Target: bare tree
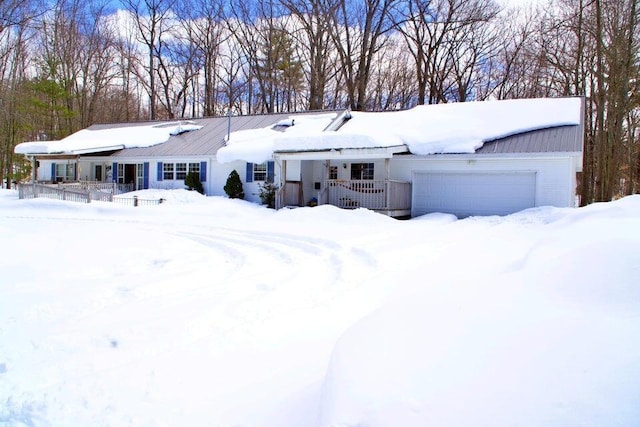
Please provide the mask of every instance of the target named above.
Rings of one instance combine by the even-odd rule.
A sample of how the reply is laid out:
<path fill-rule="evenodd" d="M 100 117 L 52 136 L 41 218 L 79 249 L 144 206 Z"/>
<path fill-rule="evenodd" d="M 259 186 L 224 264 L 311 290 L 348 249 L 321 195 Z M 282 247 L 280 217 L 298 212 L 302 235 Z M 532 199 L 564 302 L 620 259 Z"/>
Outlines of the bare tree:
<path fill-rule="evenodd" d="M 416 73 L 418 104 L 445 102 L 450 98 L 466 101 L 474 72 L 481 59 L 485 61 L 484 55 L 493 48 L 493 36 L 489 34 L 488 24 L 496 17 L 500 9 L 493 0 L 435 0 L 431 1 L 417 0 L 408 0 L 401 4 L 402 18 L 396 21 L 396 27 L 406 40 L 407 46 L 414 59 Z"/>
<path fill-rule="evenodd" d="M 180 10 L 180 16 L 189 17 L 181 22 L 196 51 L 203 76 L 204 85 L 202 99 L 204 116 L 210 116 L 216 113 L 217 96 L 216 92 L 217 84 L 217 74 L 222 45 L 230 37 L 224 19 L 224 3 L 220 0 L 194 0 L 190 3 L 184 3 Z"/>
<path fill-rule="evenodd" d="M 28 65 L 27 45 L 31 36 L 28 26 L 33 16 L 30 2 L 17 2 L 3 2 L 0 6 L 0 188 L 6 186 L 10 189 L 14 180 L 20 180 L 24 175 L 20 173 L 25 171 L 22 157 L 14 154 L 14 146 L 29 134 L 29 117 L 25 115 L 27 97 L 26 88 L 27 77 L 26 72 Z"/>
<path fill-rule="evenodd" d="M 172 7 L 174 6 L 175 0 L 123 0 L 122 3 L 133 16 L 138 32 L 139 41 L 144 44 L 147 50 L 147 63 L 145 67 L 148 76 L 147 89 L 149 96 L 149 105 L 150 119 L 155 120 L 157 116 L 157 105 L 158 99 L 157 86 L 158 60 L 162 58 L 163 38 L 167 37 L 173 23 Z"/>
<path fill-rule="evenodd" d="M 331 59 L 331 39 L 330 35 L 331 27 L 331 17 L 335 14 L 337 3 L 333 0 L 313 0 L 309 1 L 297 0 L 281 0 L 281 2 L 296 19 L 293 23 L 300 26 L 300 31 L 296 31 L 293 35 L 300 50 L 300 55 L 304 60 L 305 64 L 304 69 L 308 92 L 308 109 L 313 110 L 322 109 L 325 105 L 324 99 L 327 82 L 336 72 L 334 63 Z"/>
<path fill-rule="evenodd" d="M 252 99 L 255 84 L 256 94 L 260 101 L 259 106 L 254 105 L 251 111 L 272 113 L 284 110 L 294 105 L 301 79 L 301 65 L 299 59 L 294 56 L 293 41 L 288 32 L 290 18 L 279 4 L 269 1 L 258 2 L 238 1 L 233 5 L 233 13 L 234 19 L 229 21 L 229 29 L 238 45 L 243 51 L 249 67 L 248 83 L 249 87 L 249 98 Z"/>
<path fill-rule="evenodd" d="M 372 67 L 375 55 L 384 45 L 388 34 L 393 29 L 393 21 L 390 16 L 394 5 L 400 0 L 339 0 L 335 12 L 331 15 L 331 35 L 334 48 L 338 55 L 343 80 L 350 108 L 354 110 L 363 110 L 367 103 L 368 94 L 367 90 L 370 82 Z M 332 12 L 333 8 L 327 12 Z"/>

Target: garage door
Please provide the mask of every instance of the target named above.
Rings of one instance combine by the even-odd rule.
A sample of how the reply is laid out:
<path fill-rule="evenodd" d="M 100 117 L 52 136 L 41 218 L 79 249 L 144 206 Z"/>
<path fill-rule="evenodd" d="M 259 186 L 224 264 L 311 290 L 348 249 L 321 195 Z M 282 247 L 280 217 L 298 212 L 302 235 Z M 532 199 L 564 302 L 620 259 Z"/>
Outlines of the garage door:
<path fill-rule="evenodd" d="M 536 177 L 535 172 L 527 173 L 514 172 L 506 173 L 459 173 L 453 172 L 431 173 L 414 172 L 413 180 L 412 217 L 434 212 L 452 213 L 461 218 L 473 215 L 503 215 L 512 213 L 535 206 L 535 193 Z"/>

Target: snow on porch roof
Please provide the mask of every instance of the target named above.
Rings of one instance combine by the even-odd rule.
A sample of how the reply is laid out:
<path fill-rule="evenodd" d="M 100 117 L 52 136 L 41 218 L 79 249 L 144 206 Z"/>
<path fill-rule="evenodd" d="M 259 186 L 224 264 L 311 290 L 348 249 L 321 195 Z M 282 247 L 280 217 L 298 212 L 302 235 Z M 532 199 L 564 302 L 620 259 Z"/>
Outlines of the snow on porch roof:
<path fill-rule="evenodd" d="M 422 155 L 445 153 L 473 153 L 486 142 L 530 131 L 568 125 L 579 125 L 581 121 L 581 98 L 547 98 L 455 103 L 419 106 L 409 110 L 390 112 L 352 112 L 342 126 L 338 126 L 336 131 L 325 131 L 337 116 L 336 114 L 324 114 L 293 119 L 289 126 L 272 126 L 265 128 L 232 133 L 226 146 L 218 151 L 217 160 L 224 163 L 239 160 L 258 163 L 271 159 L 275 152 L 308 152 L 347 149 L 373 149 L 406 146 L 411 153 Z"/>
<path fill-rule="evenodd" d="M 185 121 L 175 122 L 169 122 L 146 124 L 129 124 L 125 126 L 88 128 L 75 133 L 59 141 L 26 142 L 19 144 L 15 147 L 14 152 L 20 154 L 80 154 L 106 151 L 138 147 L 148 147 L 165 142 L 173 135 L 178 135 L 185 132 L 197 130 L 202 127 L 191 122 Z"/>

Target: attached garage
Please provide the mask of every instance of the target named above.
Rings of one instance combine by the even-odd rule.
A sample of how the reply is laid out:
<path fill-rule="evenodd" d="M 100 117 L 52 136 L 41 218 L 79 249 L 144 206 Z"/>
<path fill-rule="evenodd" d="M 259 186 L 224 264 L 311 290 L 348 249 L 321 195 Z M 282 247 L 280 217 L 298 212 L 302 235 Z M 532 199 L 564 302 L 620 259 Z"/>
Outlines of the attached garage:
<path fill-rule="evenodd" d="M 465 172 L 445 171 L 433 172 L 414 172 L 412 182 L 413 191 L 412 210 L 412 216 L 419 216 L 427 213 L 438 212 L 453 214 L 460 218 L 476 215 L 505 215 L 536 206 L 536 172 L 517 171 L 509 172 Z"/>

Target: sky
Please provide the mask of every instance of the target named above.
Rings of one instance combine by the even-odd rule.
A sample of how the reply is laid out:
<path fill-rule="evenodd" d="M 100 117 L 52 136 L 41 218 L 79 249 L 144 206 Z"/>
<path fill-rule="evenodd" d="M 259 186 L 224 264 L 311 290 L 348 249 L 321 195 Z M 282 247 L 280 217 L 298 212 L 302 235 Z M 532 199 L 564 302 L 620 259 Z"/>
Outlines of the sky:
<path fill-rule="evenodd" d="M 640 257 L 640 195 L 581 208 L 535 208 L 504 217 L 472 217 L 462 220 L 446 214 L 431 214 L 404 222 L 363 209 L 347 210 L 324 206 L 275 211 L 252 203 L 180 190 L 145 190 L 136 194 L 142 199 L 166 199 L 162 205 L 137 207 L 97 202 L 86 204 L 43 199 L 19 200 L 16 191 L 0 189 L 0 426 L 164 426 L 187 425 L 238 426 L 388 426 L 639 425 L 640 415 L 640 288 L 637 281 Z"/>

